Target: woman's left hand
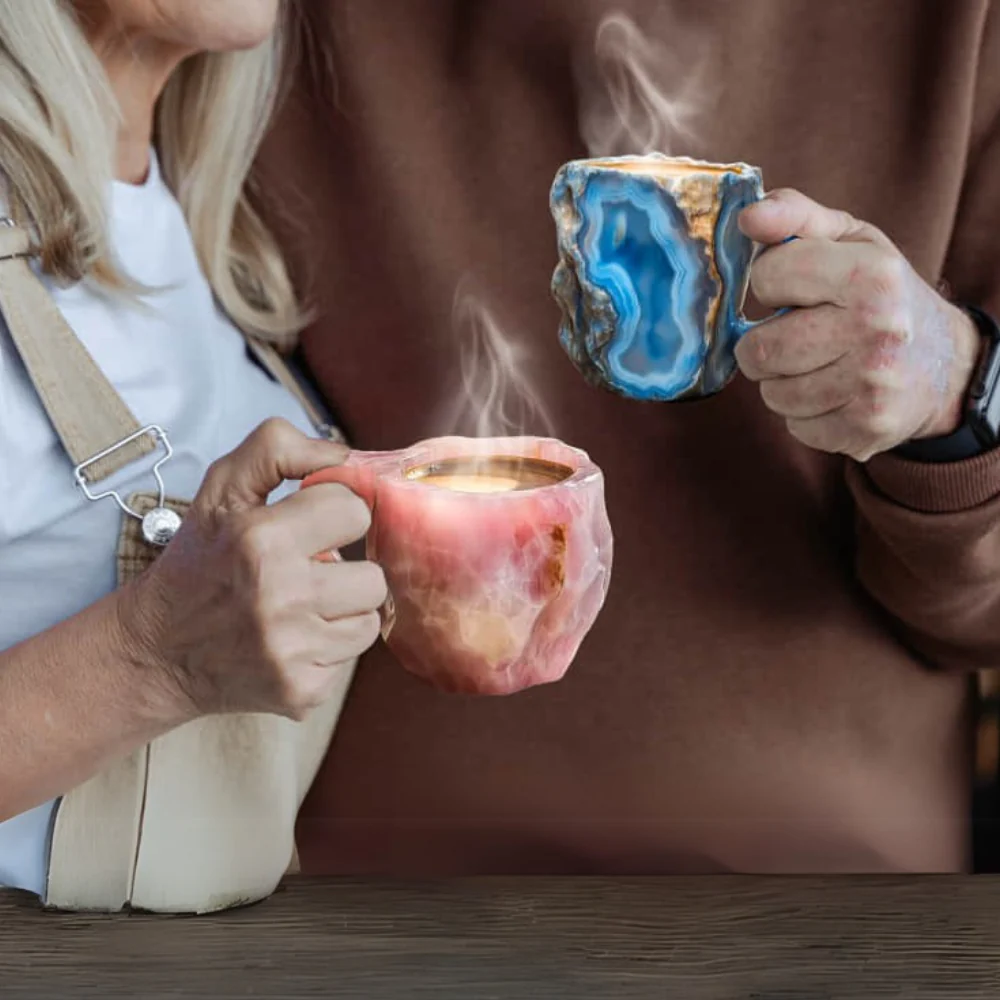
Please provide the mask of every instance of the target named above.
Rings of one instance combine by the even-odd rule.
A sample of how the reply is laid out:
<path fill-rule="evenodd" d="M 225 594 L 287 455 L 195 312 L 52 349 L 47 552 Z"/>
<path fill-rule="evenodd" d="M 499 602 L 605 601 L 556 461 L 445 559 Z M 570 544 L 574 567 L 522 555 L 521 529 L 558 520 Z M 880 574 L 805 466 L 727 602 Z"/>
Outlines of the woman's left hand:
<path fill-rule="evenodd" d="M 979 355 L 980 337 L 969 315 L 944 299 L 919 276 L 894 244 L 878 229 L 843 212 L 826 209 L 798 192 L 782 189 L 743 211 L 740 229 L 753 240 L 771 247 L 754 264 L 751 279 L 754 294 L 765 307 L 799 307 L 754 329 L 737 345 L 736 358 L 744 375 L 758 384 L 766 406 L 785 419 L 789 431 L 806 445 L 825 452 L 842 453 L 862 462 L 912 439 L 950 434 L 959 425 L 963 401 Z M 794 235 L 797 241 L 778 246 Z"/>

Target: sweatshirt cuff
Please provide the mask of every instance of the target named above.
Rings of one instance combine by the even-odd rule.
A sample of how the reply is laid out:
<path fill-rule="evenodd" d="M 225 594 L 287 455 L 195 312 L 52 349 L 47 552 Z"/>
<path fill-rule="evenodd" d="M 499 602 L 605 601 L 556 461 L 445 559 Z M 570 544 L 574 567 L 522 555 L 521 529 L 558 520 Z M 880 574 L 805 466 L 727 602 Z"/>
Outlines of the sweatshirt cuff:
<path fill-rule="evenodd" d="M 933 514 L 956 513 L 973 509 L 1000 497 L 1000 447 L 973 458 L 950 463 L 927 463 L 910 460 L 888 453 L 876 456 L 863 466 L 868 478 L 879 490 L 895 503 L 918 512 Z"/>

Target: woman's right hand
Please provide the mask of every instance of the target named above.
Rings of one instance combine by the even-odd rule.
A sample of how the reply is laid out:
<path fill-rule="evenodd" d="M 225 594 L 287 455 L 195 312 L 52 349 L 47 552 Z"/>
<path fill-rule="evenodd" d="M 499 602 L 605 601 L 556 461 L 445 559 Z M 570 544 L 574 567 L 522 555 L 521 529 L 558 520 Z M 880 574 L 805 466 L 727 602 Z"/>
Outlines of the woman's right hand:
<path fill-rule="evenodd" d="M 325 699 L 338 681 L 337 672 L 377 641 L 380 625 L 378 610 L 386 598 L 386 584 L 380 568 L 371 562 L 318 561 L 314 556 L 359 540 L 370 526 L 370 513 L 365 503 L 343 486 L 325 483 L 267 505 L 267 496 L 285 480 L 299 480 L 318 469 L 340 464 L 348 454 L 345 446 L 306 436 L 283 420 L 263 423 L 241 446 L 212 465 L 179 532 L 148 571 L 134 582 L 122 604 L 123 629 L 140 660 L 155 669 L 181 713 L 191 717 L 228 712 L 264 712 L 300 720 Z"/>

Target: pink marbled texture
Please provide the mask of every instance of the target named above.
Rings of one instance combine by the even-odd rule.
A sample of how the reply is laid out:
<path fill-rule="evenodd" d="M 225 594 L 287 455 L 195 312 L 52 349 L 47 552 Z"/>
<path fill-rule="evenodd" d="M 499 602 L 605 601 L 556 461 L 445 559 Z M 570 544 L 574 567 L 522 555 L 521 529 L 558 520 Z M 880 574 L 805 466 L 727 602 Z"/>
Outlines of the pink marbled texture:
<path fill-rule="evenodd" d="M 316 473 L 303 483 L 338 481 L 350 486 L 373 508 L 373 522 L 367 538 L 368 557 L 383 566 L 393 604 L 382 635 L 397 659 L 407 669 L 443 691 L 502 696 L 562 678 L 603 605 L 610 581 L 613 547 L 611 527 L 605 510 L 603 474 L 586 454 L 556 440 L 544 438 L 441 438 L 423 442 L 398 453 L 353 452 L 344 465 Z M 461 493 L 404 478 L 406 470 L 433 461 L 472 454 L 494 454 L 547 459 L 573 468 L 573 475 L 559 483 L 529 490 L 488 494 Z"/>

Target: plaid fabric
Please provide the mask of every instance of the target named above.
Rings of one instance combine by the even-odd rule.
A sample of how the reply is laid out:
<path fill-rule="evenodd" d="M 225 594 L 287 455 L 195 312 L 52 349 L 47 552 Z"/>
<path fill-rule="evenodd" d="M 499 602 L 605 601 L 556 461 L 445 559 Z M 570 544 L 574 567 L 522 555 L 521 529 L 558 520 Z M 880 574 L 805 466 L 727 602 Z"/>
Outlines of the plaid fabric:
<path fill-rule="evenodd" d="M 161 549 L 148 543 L 143 537 L 141 521 L 136 518 L 124 516 L 119 538 L 117 552 L 118 580 L 120 584 L 125 584 L 139 575 L 154 562 Z M 130 495 L 126 501 L 129 508 L 142 516 L 157 506 L 158 495 L 154 493 L 137 492 Z M 163 504 L 183 518 L 190 508 L 190 502 L 169 498 Z"/>

